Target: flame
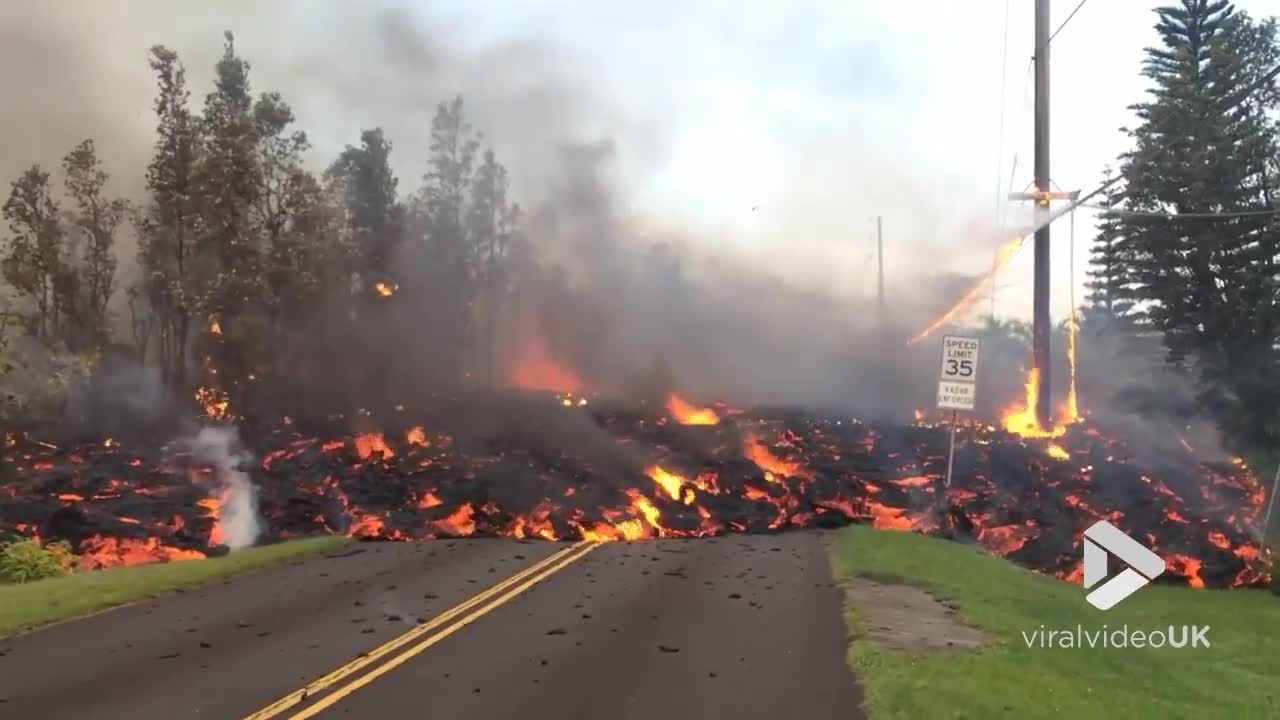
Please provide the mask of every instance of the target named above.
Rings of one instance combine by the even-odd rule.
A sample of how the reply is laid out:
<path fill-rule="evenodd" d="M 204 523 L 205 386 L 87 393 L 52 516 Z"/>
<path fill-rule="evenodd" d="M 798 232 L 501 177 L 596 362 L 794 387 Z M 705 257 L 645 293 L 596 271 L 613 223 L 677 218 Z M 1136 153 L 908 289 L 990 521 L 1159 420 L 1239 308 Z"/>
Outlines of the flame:
<path fill-rule="evenodd" d="M 677 422 L 683 425 L 717 425 L 720 421 L 719 416 L 711 408 L 700 408 L 693 405 L 675 393 L 671 393 L 668 398 L 666 407 Z"/>
<path fill-rule="evenodd" d="M 1036 411 L 1038 402 L 1040 369 L 1033 367 L 1028 373 L 1025 385 L 1025 404 L 1015 403 L 1003 411 L 1001 417 L 1001 425 L 1007 431 L 1024 438 L 1058 438 L 1066 433 L 1066 424 L 1077 420 L 1065 410 L 1063 414 L 1068 418 L 1048 429 L 1041 427 Z"/>
<path fill-rule="evenodd" d="M 408 444 L 423 447 L 429 446 L 429 442 L 425 430 L 422 426 L 417 426 L 410 429 L 406 435 L 406 441 Z"/>
<path fill-rule="evenodd" d="M 210 545 L 221 545 L 225 544 L 225 532 L 221 524 L 220 517 L 220 511 L 222 504 L 222 500 L 215 498 L 208 498 L 197 501 L 197 505 L 205 509 L 210 517 L 214 518 L 214 524 L 210 531 L 209 542 Z"/>
<path fill-rule="evenodd" d="M 800 463 L 796 462 L 789 462 L 778 457 L 770 449 L 755 433 L 748 433 L 744 442 L 744 455 L 767 473 L 780 477 L 793 477 L 812 478 L 813 474 Z"/>
<path fill-rule="evenodd" d="M 164 562 L 205 559 L 206 555 L 202 552 L 165 545 L 157 537 L 149 537 L 143 540 L 97 536 L 84 539 L 80 547 L 80 567 L 88 569 L 101 569 Z"/>
<path fill-rule="evenodd" d="M 958 302 L 918 333 L 907 341 L 908 346 L 914 345 L 948 323 L 967 309 L 977 300 L 989 284 L 993 281 L 995 274 L 1012 260 L 1023 245 L 1025 236 L 1010 239 L 1001 247 L 991 270 L 984 274 L 978 281 Z"/>
<path fill-rule="evenodd" d="M 202 408 L 205 416 L 212 419 L 226 419 L 230 417 L 229 407 L 230 401 L 227 393 L 218 389 L 201 386 L 195 391 L 195 399 Z"/>
<path fill-rule="evenodd" d="M 683 487 L 687 484 L 687 480 L 680 476 L 669 472 L 658 466 L 653 466 L 645 469 L 645 474 L 661 487 L 672 500 L 680 501 Z M 694 498 L 692 494 L 688 494 L 683 501 L 687 506 L 693 504 Z"/>
<path fill-rule="evenodd" d="M 573 372 L 551 357 L 546 341 L 539 335 L 535 335 L 526 345 L 511 374 L 510 383 L 519 389 L 535 391 L 548 391 L 562 393 L 577 393 L 583 384 L 580 378 Z"/>
<path fill-rule="evenodd" d="M 1056 444 L 1049 444 L 1046 449 L 1047 454 L 1051 457 L 1060 460 L 1070 460 L 1070 453 L 1064 448 Z"/>
<path fill-rule="evenodd" d="M 390 297 L 394 295 L 398 289 L 397 285 L 393 283 L 381 282 L 376 282 L 374 288 L 379 295 L 383 297 Z"/>
<path fill-rule="evenodd" d="M 211 322 L 209 330 L 212 334 L 218 335 L 222 335 L 223 333 L 222 327 L 217 319 L 211 319 Z"/>
<path fill-rule="evenodd" d="M 375 453 L 380 453 L 382 459 L 392 459 L 395 454 L 386 443 L 384 436 L 380 433 L 369 433 L 355 436 L 356 453 L 363 460 L 371 459 Z"/>
<path fill-rule="evenodd" d="M 1191 588 L 1202 589 L 1206 586 L 1201 573 L 1203 561 L 1183 554 L 1172 554 L 1167 559 L 1169 569 L 1175 574 L 1186 578 Z"/>

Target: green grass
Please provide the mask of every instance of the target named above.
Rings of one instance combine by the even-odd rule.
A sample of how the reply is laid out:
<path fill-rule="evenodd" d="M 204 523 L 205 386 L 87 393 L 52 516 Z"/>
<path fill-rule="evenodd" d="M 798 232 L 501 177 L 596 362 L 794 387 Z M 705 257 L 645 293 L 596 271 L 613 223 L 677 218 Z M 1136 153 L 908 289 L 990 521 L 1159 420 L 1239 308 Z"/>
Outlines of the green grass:
<path fill-rule="evenodd" d="M 918 718 L 1195 718 L 1280 718 L 1280 599 L 1265 591 L 1197 591 L 1185 588 L 1148 586 L 1105 613 L 1087 604 L 1081 587 L 1031 572 L 967 546 L 917 535 L 851 527 L 840 532 L 833 546 L 833 568 L 839 580 L 856 575 L 896 578 L 957 603 L 959 618 L 985 632 L 987 646 L 973 653 L 931 653 L 882 650 L 855 636 L 848 657 L 864 688 L 871 720 L 914 720 Z M 1042 624 L 1049 629 L 1115 629 L 1125 626 L 1146 631 L 1182 625 L 1209 625 L 1209 648 L 1028 648 L 1021 632 L 1038 630 Z M 854 609 L 848 617 L 851 629 L 863 622 Z"/>
<path fill-rule="evenodd" d="M 305 555 L 335 549 L 348 542 L 344 537 L 328 536 L 286 542 L 248 549 L 218 558 L 147 565 L 90 572 L 18 584 L 0 585 L 0 638 L 51 623 L 85 615 L 154 596 L 198 586 L 211 581 L 272 565 Z"/>

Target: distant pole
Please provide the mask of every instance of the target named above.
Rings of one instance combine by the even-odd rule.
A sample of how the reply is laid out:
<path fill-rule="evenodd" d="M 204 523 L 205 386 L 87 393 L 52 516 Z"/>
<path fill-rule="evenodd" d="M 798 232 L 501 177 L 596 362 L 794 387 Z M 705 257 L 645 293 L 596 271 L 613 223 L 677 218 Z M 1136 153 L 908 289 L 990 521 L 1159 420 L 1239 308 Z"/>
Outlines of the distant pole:
<path fill-rule="evenodd" d="M 1261 542 L 1266 543 L 1270 519 L 1275 502 L 1275 497 L 1278 490 L 1280 490 L 1280 466 L 1278 466 L 1276 472 L 1269 495 L 1267 509 L 1264 518 L 1262 533 Z"/>
<path fill-rule="evenodd" d="M 1050 387 L 1050 341 L 1051 337 L 1050 298 L 1050 226 L 1046 222 L 1034 234 L 1033 316 L 1033 364 L 1039 371 L 1038 403 L 1035 412 L 1041 427 L 1048 428 L 1052 425 Z M 1035 38 L 1034 169 L 1036 189 L 1042 193 L 1050 193 L 1050 137 L 1049 66 L 1050 0 L 1035 0 Z M 1047 198 L 1036 203 L 1037 223 L 1048 212 L 1049 202 Z"/>
<path fill-rule="evenodd" d="M 884 260 L 882 226 L 882 217 L 878 215 L 876 219 L 877 227 L 877 235 L 878 279 L 878 307 L 881 325 L 884 325 L 886 318 L 886 305 L 884 279 Z"/>

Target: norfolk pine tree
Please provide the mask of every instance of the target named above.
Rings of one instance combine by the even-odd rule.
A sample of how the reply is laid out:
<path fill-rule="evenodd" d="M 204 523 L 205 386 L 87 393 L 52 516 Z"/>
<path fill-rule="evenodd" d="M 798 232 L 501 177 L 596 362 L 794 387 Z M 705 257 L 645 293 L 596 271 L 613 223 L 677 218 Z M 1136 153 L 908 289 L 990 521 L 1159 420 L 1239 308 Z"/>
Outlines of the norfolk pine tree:
<path fill-rule="evenodd" d="M 1136 147 L 1123 158 L 1126 208 L 1153 213 L 1226 213 L 1267 208 L 1267 174 L 1275 155 L 1275 141 L 1261 101 L 1240 97 L 1275 50 L 1274 26 L 1258 25 L 1224 1 L 1183 0 L 1180 4 L 1157 9 L 1161 47 L 1148 48 L 1143 74 L 1154 83 L 1148 100 L 1133 107 L 1141 123 L 1130 133 Z M 1202 382 L 1201 402 L 1248 443 L 1263 442 L 1280 395 L 1276 372 L 1277 308 L 1274 290 L 1277 235 L 1270 217 L 1163 217 L 1123 216 L 1118 229 L 1131 251 L 1127 258 L 1135 296 L 1156 330 L 1162 331 L 1171 361 L 1195 369 Z"/>

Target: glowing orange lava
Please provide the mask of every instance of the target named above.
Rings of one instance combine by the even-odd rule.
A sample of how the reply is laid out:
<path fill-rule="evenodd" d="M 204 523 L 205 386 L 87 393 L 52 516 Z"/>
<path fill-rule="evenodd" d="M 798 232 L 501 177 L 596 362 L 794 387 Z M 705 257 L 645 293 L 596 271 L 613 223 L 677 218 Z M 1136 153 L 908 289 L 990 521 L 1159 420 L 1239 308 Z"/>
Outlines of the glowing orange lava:
<path fill-rule="evenodd" d="M 666 406 L 672 417 L 679 423 L 683 425 L 719 425 L 720 419 L 714 410 L 707 408 L 701 408 L 693 405 L 675 393 L 671 393 L 668 397 Z"/>
<path fill-rule="evenodd" d="M 371 459 L 375 453 L 379 453 L 383 459 L 388 459 L 393 458 L 395 454 L 386 443 L 384 436 L 380 433 L 369 433 L 355 436 L 355 442 L 357 454 L 360 458 L 366 460 Z"/>

